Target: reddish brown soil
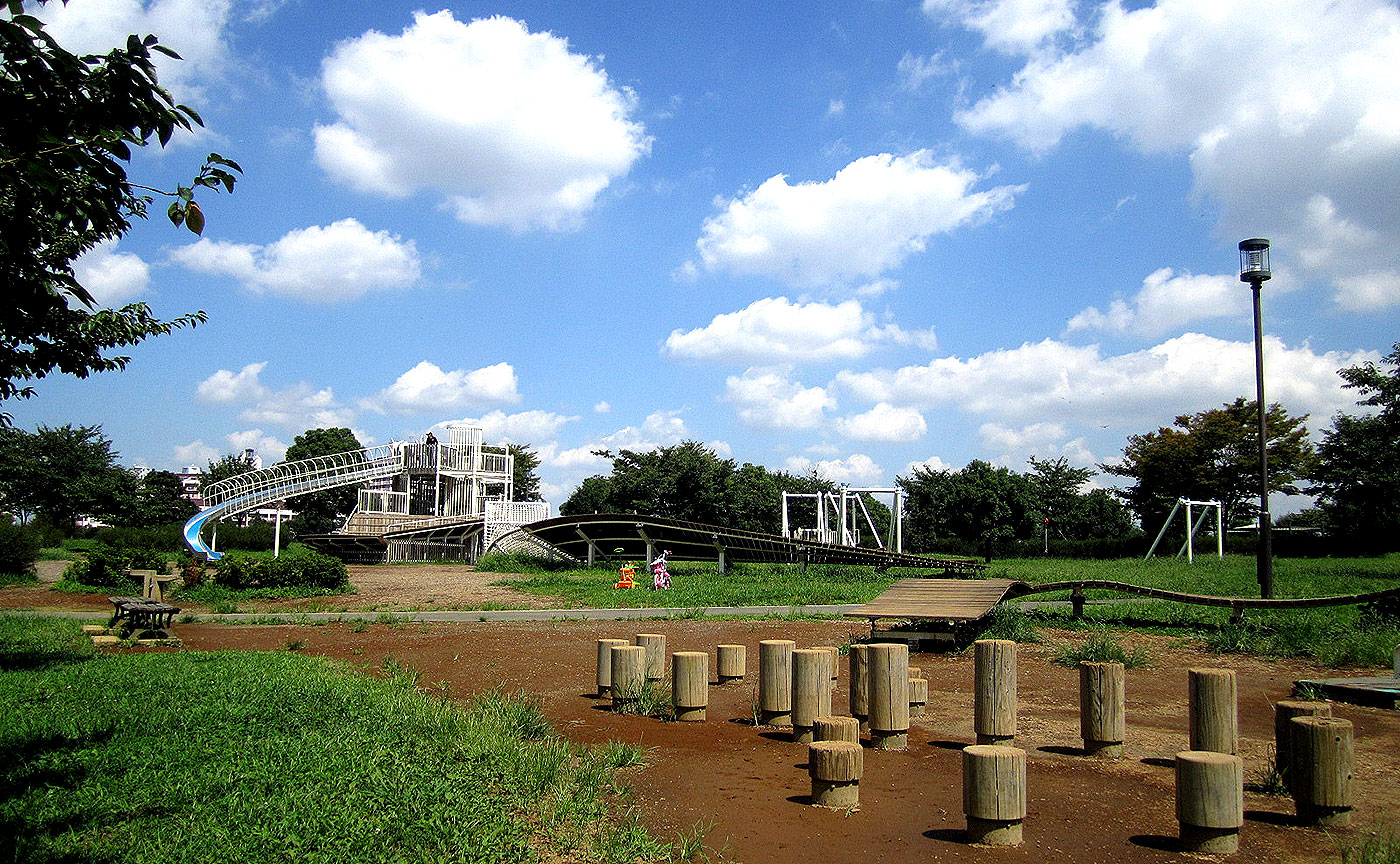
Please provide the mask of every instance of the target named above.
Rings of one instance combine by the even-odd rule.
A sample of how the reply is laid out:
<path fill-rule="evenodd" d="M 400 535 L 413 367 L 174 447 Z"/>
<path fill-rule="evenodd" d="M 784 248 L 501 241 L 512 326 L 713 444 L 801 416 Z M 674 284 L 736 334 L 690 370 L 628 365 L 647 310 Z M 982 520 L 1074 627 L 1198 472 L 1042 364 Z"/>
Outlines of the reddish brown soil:
<path fill-rule="evenodd" d="M 906 752 L 866 751 L 860 810 L 849 814 L 810 807 L 804 747 L 788 741 L 785 733 L 751 725 L 758 642 L 768 638 L 792 638 L 802 645 L 836 645 L 867 632 L 857 621 L 666 621 L 287 626 L 177 625 L 186 650 L 291 648 L 375 670 L 387 656 L 420 670 L 424 687 L 440 684 L 456 699 L 496 686 L 538 694 L 560 733 L 580 742 L 626 740 L 651 748 L 649 768 L 626 771 L 644 820 L 662 838 L 707 825 L 706 848 L 732 860 L 768 863 L 922 861 L 1176 862 L 1172 754 L 1186 746 L 1186 669 L 1196 666 L 1228 666 L 1239 675 L 1240 733 L 1247 780 L 1264 769 L 1272 746 L 1272 702 L 1285 697 L 1296 678 L 1334 674 L 1305 664 L 1203 654 L 1164 637 L 1129 636 L 1151 652 L 1153 668 L 1128 672 L 1128 756 L 1106 763 L 1079 755 L 1076 673 L 1048 662 L 1056 647 L 1082 635 L 1047 631 L 1048 644 L 1023 646 L 1020 659 L 1020 708 L 1017 744 L 1029 753 L 1029 809 L 1022 848 L 998 849 L 969 846 L 963 835 L 959 748 L 972 741 L 971 657 L 921 654 L 910 659 L 930 681 L 929 714 L 914 721 Z M 613 714 L 593 695 L 596 638 L 629 637 L 637 632 L 664 633 L 670 650 L 708 650 L 727 642 L 748 644 L 750 677 L 747 683 L 711 687 L 708 722 L 686 724 Z M 1355 723 L 1358 814 L 1353 827 L 1326 831 L 1292 826 L 1290 800 L 1248 793 L 1239 862 L 1334 861 L 1344 846 L 1362 841 L 1379 821 L 1400 817 L 1400 713 L 1338 704 L 1334 713 Z M 847 705 L 844 668 L 834 705 Z M 404 586 L 406 605 L 413 605 L 412 586 Z"/>

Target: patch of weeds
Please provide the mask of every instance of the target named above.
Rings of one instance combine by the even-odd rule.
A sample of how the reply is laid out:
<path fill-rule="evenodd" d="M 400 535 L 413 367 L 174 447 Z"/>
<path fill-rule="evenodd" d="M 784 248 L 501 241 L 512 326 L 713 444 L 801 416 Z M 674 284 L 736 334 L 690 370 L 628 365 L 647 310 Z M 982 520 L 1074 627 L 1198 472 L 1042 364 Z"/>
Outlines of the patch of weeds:
<path fill-rule="evenodd" d="M 492 690 L 474 697 L 471 704 L 473 712 L 489 719 L 497 727 L 514 734 L 525 740 L 541 740 L 550 733 L 549 721 L 544 716 L 542 702 L 539 697 L 528 695 L 522 691 L 508 696 L 499 686 Z"/>
<path fill-rule="evenodd" d="M 615 769 L 645 766 L 654 748 L 644 748 L 633 743 L 613 740 L 603 746 L 601 756 L 603 763 L 609 767 Z"/>
<path fill-rule="evenodd" d="M 698 619 L 705 617 L 705 613 L 706 607 L 691 607 L 683 610 L 674 614 L 670 617 L 677 620 Z"/>
<path fill-rule="evenodd" d="M 366 631 L 370 625 L 362 619 L 357 619 L 350 626 L 349 631 L 353 633 L 361 633 Z"/>
<path fill-rule="evenodd" d="M 211 603 L 209 608 L 212 614 L 236 614 L 242 612 L 237 602 L 227 599 L 222 599 Z"/>
<path fill-rule="evenodd" d="M 389 612 L 382 612 L 375 618 L 374 623 L 382 624 L 392 629 L 398 630 L 403 629 L 407 626 L 405 622 L 393 613 Z"/>
<path fill-rule="evenodd" d="M 1363 841 L 1346 846 L 1343 850 L 1340 859 L 1343 864 L 1400 864 L 1400 837 L 1392 824 L 1376 826 Z"/>
<path fill-rule="evenodd" d="M 1271 747 L 1264 767 L 1253 772 L 1245 784 L 1245 789 L 1254 793 L 1273 796 L 1283 796 L 1290 795 L 1284 771 L 1277 763 L 1277 754 L 1275 749 Z"/>
<path fill-rule="evenodd" d="M 1301 681 L 1295 683 L 1292 689 L 1294 696 L 1300 699 L 1312 701 L 1329 701 L 1324 689 L 1319 685 L 1309 682 Z"/>
<path fill-rule="evenodd" d="M 675 715 L 670 688 L 663 683 L 647 681 L 637 688 L 625 688 L 614 693 L 614 708 L 617 713 L 651 717 L 664 720 L 673 720 Z"/>
<path fill-rule="evenodd" d="M 387 654 L 380 663 L 380 671 L 384 678 L 392 683 L 407 689 L 416 689 L 422 673 L 411 664 L 401 663 Z"/>
<path fill-rule="evenodd" d="M 1141 668 L 1149 665 L 1149 654 L 1141 646 L 1128 650 L 1111 630 L 1105 628 L 1095 630 L 1083 644 L 1060 647 L 1052 661 L 1056 664 L 1072 668 L 1076 667 L 1082 662 L 1120 662 L 1126 669 Z"/>
<path fill-rule="evenodd" d="M 715 820 L 704 823 L 697 821 L 689 831 L 680 833 L 672 846 L 672 860 L 687 861 L 693 860 L 703 849 L 705 836 L 714 828 Z"/>
<path fill-rule="evenodd" d="M 306 642 L 304 639 L 291 639 L 283 641 L 282 648 L 287 651 L 292 652 L 300 651 L 305 648 Z"/>
<path fill-rule="evenodd" d="M 1203 640 L 1207 649 L 1217 654 L 1243 654 L 1254 650 L 1259 636 L 1258 629 L 1248 620 L 1233 620 L 1218 628 L 1205 634 Z"/>
<path fill-rule="evenodd" d="M 1041 639 L 1038 631 L 1024 611 L 1018 605 L 1002 603 L 995 606 L 988 616 L 988 624 L 980 638 L 1009 640 L 1021 643 L 1039 643 Z"/>

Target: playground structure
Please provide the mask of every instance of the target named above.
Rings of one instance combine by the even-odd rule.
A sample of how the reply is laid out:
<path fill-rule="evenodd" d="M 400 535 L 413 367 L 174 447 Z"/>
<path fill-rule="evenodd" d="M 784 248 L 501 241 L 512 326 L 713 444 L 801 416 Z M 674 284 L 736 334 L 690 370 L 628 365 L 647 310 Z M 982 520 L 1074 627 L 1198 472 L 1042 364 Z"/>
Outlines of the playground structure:
<path fill-rule="evenodd" d="M 1177 499 L 1165 520 L 1160 531 L 1145 556 L 1144 560 L 1152 557 L 1177 514 L 1184 505 L 1187 530 L 1186 538 L 1176 557 L 1186 554 L 1189 563 L 1194 563 L 1194 537 L 1201 527 L 1211 508 L 1215 509 L 1216 523 L 1217 557 L 1224 558 L 1223 508 L 1219 500 L 1203 501 L 1193 501 L 1183 497 Z M 1192 507 L 1202 508 L 1200 515 L 1192 522 Z"/>
<path fill-rule="evenodd" d="M 861 528 L 858 516 L 863 516 L 871 538 L 879 549 L 889 549 L 897 553 L 903 553 L 902 519 L 903 511 L 903 491 L 897 487 L 852 487 L 842 484 L 837 491 L 826 491 L 818 493 L 782 493 L 782 536 L 792 538 L 845 546 L 859 546 L 861 541 Z M 865 503 L 865 495 L 892 495 L 891 516 L 888 536 L 883 539 Z M 790 525 L 790 501 L 800 501 L 812 498 L 815 504 L 815 520 L 812 527 L 794 528 Z M 837 527 L 832 527 L 833 518 Z"/>
<path fill-rule="evenodd" d="M 548 517 L 547 502 L 512 502 L 513 458 L 508 448 L 484 444 L 480 427 L 457 425 L 446 427 L 441 443 L 431 435 L 419 442 L 398 441 L 370 448 L 286 463 L 232 477 L 211 486 L 203 495 L 208 506 L 188 521 L 183 532 L 190 549 L 212 561 L 222 557 L 216 548 L 217 521 L 298 495 L 347 486 L 360 486 L 356 508 L 335 533 L 302 538 L 310 545 L 355 561 L 407 561 L 444 558 L 474 560 L 483 546 L 519 524 Z M 210 528 L 208 544 L 203 537 L 206 525 Z"/>

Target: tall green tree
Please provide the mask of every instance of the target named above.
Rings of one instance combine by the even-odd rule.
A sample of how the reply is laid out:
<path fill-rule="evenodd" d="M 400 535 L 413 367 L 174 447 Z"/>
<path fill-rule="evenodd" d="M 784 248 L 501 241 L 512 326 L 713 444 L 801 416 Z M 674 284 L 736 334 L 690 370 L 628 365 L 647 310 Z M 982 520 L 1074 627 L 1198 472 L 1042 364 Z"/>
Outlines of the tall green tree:
<path fill-rule="evenodd" d="M 1370 362 L 1338 370 L 1346 386 L 1364 395 L 1357 404 L 1377 409 L 1374 413 L 1363 415 L 1337 414 L 1319 446 L 1317 462 L 1311 476 L 1331 531 L 1368 551 L 1400 549 L 1400 343 L 1396 343 L 1380 367 Z"/>
<path fill-rule="evenodd" d="M 1030 538 L 1036 530 L 1030 484 L 1025 476 L 980 460 L 974 460 L 958 471 L 917 468 L 910 477 L 900 477 L 897 481 L 905 493 L 906 533 L 913 551 L 927 551 L 939 538 L 954 537 L 979 544 L 989 558 L 992 545 L 1001 540 Z"/>
<path fill-rule="evenodd" d="M 1122 538 L 1133 531 L 1133 520 L 1123 505 L 1103 490 L 1080 491 L 1083 486 L 1096 473 L 1093 469 L 1073 467 L 1066 456 L 1043 460 L 1033 457 L 1029 459 L 1030 470 L 1025 475 L 1029 485 L 1033 514 L 1050 537 L 1073 541 L 1106 538 Z"/>
<path fill-rule="evenodd" d="M 209 488 L 229 478 L 249 473 L 255 469 L 252 463 L 244 455 L 240 454 L 227 454 L 215 460 L 208 462 L 206 469 L 201 475 L 199 489 L 203 497 Z"/>
<path fill-rule="evenodd" d="M 80 517 L 111 518 L 127 508 L 135 485 L 134 478 L 117 464 L 118 454 L 99 426 L 74 426 L 67 424 L 57 427 L 40 426 L 33 433 L 11 427 L 0 428 L 0 498 L 6 508 L 24 516 L 40 516 L 65 532 L 72 534 Z"/>
<path fill-rule="evenodd" d="M 540 491 L 540 479 L 536 471 L 540 463 L 540 458 L 529 444 L 509 444 L 508 451 L 513 457 L 513 480 L 512 485 L 513 499 L 517 501 L 531 502 L 543 500 Z"/>
<path fill-rule="evenodd" d="M 6 305 L 0 313 L 0 401 L 34 395 L 25 382 L 57 372 L 79 376 L 125 368 L 130 358 L 111 351 L 206 320 L 203 311 L 164 320 L 156 318 L 144 302 L 113 310 L 98 308 L 89 290 L 77 281 L 72 261 L 102 242 L 124 236 L 134 217 L 145 217 L 153 193 L 174 199 L 166 214 L 175 223 L 200 234 L 205 218 L 194 198 L 196 188 L 233 190 L 238 164 L 211 153 L 190 185 L 166 191 L 131 182 L 125 170 L 134 150 L 156 140 L 163 147 L 178 129 L 190 130 L 203 123 L 193 110 L 177 103 L 157 81 L 155 54 L 179 57 L 152 36 L 134 36 L 105 55 L 74 55 L 56 42 L 37 18 L 25 13 L 25 0 L 7 0 L 0 18 L 0 139 L 0 283 L 6 287 Z M 9 414 L 0 414 L 0 423 L 9 423 Z"/>
<path fill-rule="evenodd" d="M 130 503 L 125 512 L 118 517 L 118 524 L 144 528 L 152 528 L 176 522 L 183 522 L 196 513 L 198 509 L 192 502 L 183 497 L 183 489 L 180 479 L 173 473 L 166 471 L 149 471 L 139 482 L 133 493 Z"/>
<path fill-rule="evenodd" d="M 288 508 L 297 512 L 290 524 L 295 534 L 318 534 L 333 531 L 353 512 L 358 500 L 358 486 L 345 486 L 292 497 L 287 500 Z M 288 462 L 361 450 L 363 446 L 348 427 L 310 429 L 295 437 L 292 445 L 288 447 L 284 461 Z"/>
<path fill-rule="evenodd" d="M 1173 426 L 1130 437 L 1121 463 L 1099 465 L 1104 472 L 1133 480 L 1133 485 L 1119 493 L 1149 533 L 1161 525 L 1178 498 L 1220 501 L 1226 526 L 1254 519 L 1258 512 L 1258 436 L 1256 403 L 1239 398 L 1218 408 L 1176 417 Z M 1267 408 L 1269 479 L 1270 490 L 1298 495 L 1303 491 L 1299 483 L 1311 469 L 1314 453 L 1306 428 L 1307 415 L 1293 416 L 1275 402 Z"/>

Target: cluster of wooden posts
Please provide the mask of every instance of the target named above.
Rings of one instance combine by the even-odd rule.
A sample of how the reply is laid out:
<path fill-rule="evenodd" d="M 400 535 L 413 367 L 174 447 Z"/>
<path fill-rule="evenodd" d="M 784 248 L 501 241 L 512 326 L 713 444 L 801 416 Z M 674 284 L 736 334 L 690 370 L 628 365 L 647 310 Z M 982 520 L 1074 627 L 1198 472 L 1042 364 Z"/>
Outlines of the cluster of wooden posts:
<path fill-rule="evenodd" d="M 792 740 L 808 745 L 812 804 L 843 809 L 857 808 L 863 765 L 862 733 L 867 733 L 874 750 L 906 750 L 911 717 L 924 715 L 929 683 L 910 662 L 907 644 L 875 643 L 849 646 L 849 716 L 836 716 L 831 708 L 840 652 L 834 647 L 798 648 L 793 640 L 773 639 L 760 641 L 757 723 L 791 729 Z M 1233 669 L 1192 669 L 1188 671 L 1189 749 L 1175 754 L 1175 799 L 1181 849 L 1191 852 L 1225 854 L 1237 851 L 1243 819 L 1243 762 L 1238 753 L 1237 690 Z M 991 845 L 1020 845 L 1026 810 L 1026 751 L 1014 746 L 1017 720 L 1017 643 L 1005 639 L 974 642 L 974 730 L 978 742 L 962 749 L 963 806 L 969 841 Z M 1353 730 L 1350 721 L 1332 717 L 1330 703 L 1287 699 L 1275 705 L 1276 766 L 1286 780 L 1301 824 L 1334 826 L 1349 825 L 1352 811 Z M 1084 754 L 1106 759 L 1121 758 L 1125 739 L 1125 671 L 1122 663 L 1080 663 L 1080 720 Z M 597 644 L 596 692 L 624 711 L 645 689 L 664 680 L 667 642 L 663 634 L 638 634 L 633 641 L 601 638 Z M 705 721 L 709 687 L 708 652 L 678 651 L 671 655 L 672 701 L 677 721 Z M 717 680 L 720 685 L 746 679 L 747 646 L 731 644 L 717 646 Z"/>

